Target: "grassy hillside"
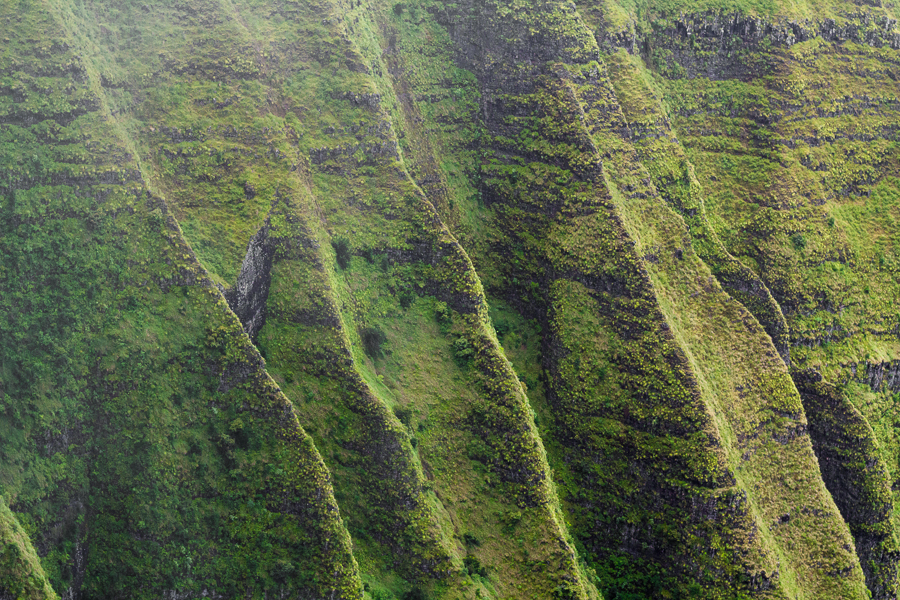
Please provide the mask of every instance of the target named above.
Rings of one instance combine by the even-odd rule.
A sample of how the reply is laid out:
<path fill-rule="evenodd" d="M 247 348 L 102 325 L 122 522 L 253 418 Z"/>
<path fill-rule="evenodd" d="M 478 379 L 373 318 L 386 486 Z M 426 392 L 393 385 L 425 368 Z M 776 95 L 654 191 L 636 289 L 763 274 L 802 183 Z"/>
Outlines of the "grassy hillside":
<path fill-rule="evenodd" d="M 2 18 L 9 24 L 3 57 L 5 78 L 3 129 L 2 308 L 2 489 L 19 526 L 15 535 L 30 538 L 51 586 L 61 595 L 88 597 L 157 597 L 166 594 L 258 595 L 277 590 L 351 598 L 361 598 L 361 585 L 350 542 L 333 497 L 330 476 L 290 404 L 265 371 L 260 356 L 191 251 L 164 200 L 150 187 L 126 131 L 114 120 L 98 68 L 65 31 L 66 7 L 5 3 Z"/>
<path fill-rule="evenodd" d="M 897 257 L 896 57 L 900 43 L 891 8 L 835 2 L 431 1 L 349 0 L 10 0 L 0 3 L 0 255 L 0 495 L 0 597 L 145 597 L 438 599 L 897 598 L 895 479 L 898 462 L 896 396 L 900 389 Z"/>

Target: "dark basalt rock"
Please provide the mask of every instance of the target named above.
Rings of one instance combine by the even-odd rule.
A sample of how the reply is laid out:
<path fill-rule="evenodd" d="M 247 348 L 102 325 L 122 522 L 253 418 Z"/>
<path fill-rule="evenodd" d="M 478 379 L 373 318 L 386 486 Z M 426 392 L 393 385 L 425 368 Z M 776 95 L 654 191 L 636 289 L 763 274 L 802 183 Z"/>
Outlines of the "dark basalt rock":
<path fill-rule="evenodd" d="M 868 361 L 850 366 L 851 371 L 855 379 L 867 384 L 873 391 L 878 392 L 884 391 L 894 393 L 900 390 L 900 360 L 885 362 L 870 362 Z"/>
<path fill-rule="evenodd" d="M 236 283 L 233 288 L 225 290 L 224 294 L 229 305 L 238 317 L 250 338 L 254 340 L 265 323 L 266 307 L 271 279 L 271 270 L 275 249 L 269 241 L 270 222 L 268 217 L 265 224 L 251 239 Z"/>
<path fill-rule="evenodd" d="M 793 372 L 793 379 L 801 395 L 809 424 L 809 430 L 823 479 L 845 521 L 849 525 L 868 587 L 876 600 L 895 599 L 900 557 L 894 538 L 891 516 L 894 509 L 888 474 L 879 456 L 874 433 L 864 418 L 840 390 L 825 381 L 819 373 L 811 370 Z"/>
<path fill-rule="evenodd" d="M 672 51 L 670 62 L 681 66 L 687 78 L 703 77 L 711 80 L 748 79 L 761 76 L 759 61 L 745 62 L 748 52 L 790 47 L 797 43 L 818 37 L 829 42 L 853 42 L 879 48 L 885 47 L 900 49 L 900 34 L 893 19 L 874 16 L 864 12 L 848 15 L 846 22 L 838 23 L 834 19 L 812 20 L 783 20 L 769 21 L 763 18 L 719 11 L 708 11 L 701 13 L 685 14 L 656 22 L 651 32 L 643 33 L 633 30 L 609 32 L 601 29 L 597 35 L 598 43 L 609 52 L 621 47 L 632 54 L 639 53 L 651 64 L 654 53 L 659 50 Z M 764 68 L 774 68 L 773 62 Z M 705 55 L 701 58 L 698 49 Z"/>

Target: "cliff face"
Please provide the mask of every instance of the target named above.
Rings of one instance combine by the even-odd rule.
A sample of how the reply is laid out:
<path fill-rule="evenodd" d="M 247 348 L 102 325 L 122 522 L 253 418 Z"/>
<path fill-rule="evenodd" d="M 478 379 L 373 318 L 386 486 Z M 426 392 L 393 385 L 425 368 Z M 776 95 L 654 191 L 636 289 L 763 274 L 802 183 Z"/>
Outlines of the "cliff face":
<path fill-rule="evenodd" d="M 11 0 L 0 5 L 0 344 L 0 495 L 0 597 L 128 598 L 608 598 L 897 598 L 897 513 L 899 316 L 897 91 L 898 39 L 892 8 L 849 3 L 536 1 L 228 0 Z"/>
<path fill-rule="evenodd" d="M 23 557 L 36 552 L 41 564 L 28 577 L 44 576 L 61 597 L 170 597 L 259 595 L 278 587 L 320 597 L 361 598 L 358 568 L 333 495 L 330 475 L 288 400 L 264 369 L 263 361 L 184 238 L 167 202 L 155 191 L 132 138 L 115 116 L 105 78 L 93 55 L 79 46 L 73 7 L 28 3 L 1 6 L 7 33 L 4 50 L 3 160 L 2 275 L 2 491 L 19 526 L 14 532 Z M 7 587 L 8 592 L 21 598 L 26 592 Z"/>

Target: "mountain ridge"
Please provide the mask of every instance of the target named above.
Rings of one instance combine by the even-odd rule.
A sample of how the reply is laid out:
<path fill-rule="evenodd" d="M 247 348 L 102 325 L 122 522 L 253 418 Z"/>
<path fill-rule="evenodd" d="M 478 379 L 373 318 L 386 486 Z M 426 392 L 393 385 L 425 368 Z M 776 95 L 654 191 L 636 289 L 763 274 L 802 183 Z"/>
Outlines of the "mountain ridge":
<path fill-rule="evenodd" d="M 3 167 L 0 292 L 6 341 L 0 348 L 0 492 L 8 501 L 16 552 L 41 568 L 0 563 L 0 598 L 37 583 L 32 597 L 112 597 L 509 598 L 896 598 L 898 585 L 893 476 L 898 454 L 892 366 L 898 356 L 896 300 L 896 39 L 891 8 L 847 3 L 502 1 L 260 0 L 8 0 L 0 9 L 9 32 L 0 45 L 0 163 Z"/>

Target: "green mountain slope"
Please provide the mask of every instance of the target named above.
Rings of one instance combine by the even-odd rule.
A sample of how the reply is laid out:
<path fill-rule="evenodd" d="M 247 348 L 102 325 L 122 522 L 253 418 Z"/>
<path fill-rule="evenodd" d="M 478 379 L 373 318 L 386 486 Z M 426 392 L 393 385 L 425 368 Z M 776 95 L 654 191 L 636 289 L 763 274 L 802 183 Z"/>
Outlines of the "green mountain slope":
<path fill-rule="evenodd" d="M 898 598 L 897 512 L 894 505 L 900 375 L 896 96 L 899 37 L 891 6 L 849 3 L 556 1 L 214 0 L 5 0 L 0 15 L 0 455 L 0 598 L 362 598 L 371 599 Z"/>

